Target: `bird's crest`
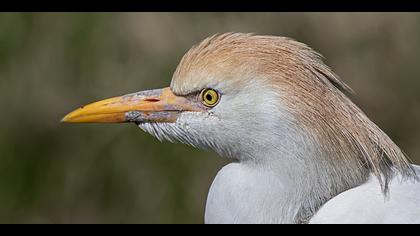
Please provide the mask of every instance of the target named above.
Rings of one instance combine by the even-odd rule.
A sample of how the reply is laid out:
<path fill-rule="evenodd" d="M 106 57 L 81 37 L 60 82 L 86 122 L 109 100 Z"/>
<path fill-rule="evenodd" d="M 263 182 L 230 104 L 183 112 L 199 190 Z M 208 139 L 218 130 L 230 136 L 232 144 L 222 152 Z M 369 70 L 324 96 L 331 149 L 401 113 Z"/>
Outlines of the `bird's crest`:
<path fill-rule="evenodd" d="M 353 172 L 367 172 L 374 173 L 380 180 L 384 191 L 386 191 L 388 182 L 394 170 L 398 171 L 404 176 L 416 176 L 403 151 L 348 98 L 345 93 L 352 93 L 351 89 L 333 73 L 331 69 L 323 63 L 322 56 L 306 45 L 289 38 L 283 37 L 236 33 L 227 33 L 211 36 L 189 50 L 184 56 L 174 74 L 171 87 L 176 94 L 187 94 L 206 85 L 211 84 L 213 80 L 229 80 L 234 84 L 247 83 L 250 79 L 265 78 L 272 88 L 279 91 L 281 97 L 288 105 L 290 112 L 294 114 L 301 127 L 307 130 L 320 145 L 322 155 L 329 157 L 333 167 L 337 167 L 337 178 L 350 178 L 355 173 L 348 173 L 349 166 L 353 166 Z"/>

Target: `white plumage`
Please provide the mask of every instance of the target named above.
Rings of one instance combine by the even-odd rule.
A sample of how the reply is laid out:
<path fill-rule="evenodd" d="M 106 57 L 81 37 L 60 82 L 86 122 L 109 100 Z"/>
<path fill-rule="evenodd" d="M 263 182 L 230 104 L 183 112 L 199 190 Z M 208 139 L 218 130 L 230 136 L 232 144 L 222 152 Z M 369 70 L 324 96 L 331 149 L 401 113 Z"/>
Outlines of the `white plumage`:
<path fill-rule="evenodd" d="M 362 224 L 360 223 L 383 224 L 389 223 L 398 224 L 420 224 L 420 185 L 417 181 L 404 179 L 400 175 L 396 175 L 391 181 L 389 185 L 390 190 L 389 195 L 385 196 L 381 190 L 379 182 L 375 176 L 371 176 L 367 182 L 359 186 L 346 191 L 338 195 L 323 205 L 311 220 L 311 223 L 319 224 L 320 223 L 333 223 L 337 224 L 352 223 Z M 420 166 L 414 166 L 418 175 L 420 175 Z"/>
<path fill-rule="evenodd" d="M 66 116 L 63 122 L 135 122 L 144 130 L 161 140 L 178 141 L 198 148 L 211 149 L 232 162 L 219 171 L 210 189 L 206 206 L 205 223 L 420 223 L 420 185 L 418 179 L 420 167 L 411 165 L 405 155 L 393 141 L 360 110 L 345 94 L 351 90 L 321 61 L 321 56 L 306 45 L 290 39 L 281 37 L 234 33 L 228 33 L 208 38 L 188 51 L 181 61 L 174 74 L 169 88 L 145 91 L 105 100 L 82 107 Z"/>
<path fill-rule="evenodd" d="M 236 163 L 225 166 L 217 175 L 210 190 L 207 202 L 205 222 L 213 224 L 218 223 L 292 223 L 298 208 L 292 199 L 288 199 L 289 188 L 296 188 L 288 183 L 283 183 L 281 179 L 275 177 L 275 173 L 269 174 L 255 168 Z M 372 175 L 366 183 L 341 193 L 325 203 L 311 219 L 303 223 L 320 224 L 385 224 L 389 223 L 398 224 L 420 224 L 420 185 L 417 181 L 404 179 L 400 176 L 394 176 L 389 185 L 390 191 L 388 195 L 384 195 L 376 177 Z M 415 166 L 418 174 L 420 174 L 420 166 Z"/>

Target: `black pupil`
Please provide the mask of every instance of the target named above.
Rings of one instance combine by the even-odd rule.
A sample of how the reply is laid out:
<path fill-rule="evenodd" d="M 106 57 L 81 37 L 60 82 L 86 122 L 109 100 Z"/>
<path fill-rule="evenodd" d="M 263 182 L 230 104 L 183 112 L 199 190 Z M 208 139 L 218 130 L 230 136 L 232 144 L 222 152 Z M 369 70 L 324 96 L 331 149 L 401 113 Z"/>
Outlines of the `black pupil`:
<path fill-rule="evenodd" d="M 212 99 L 212 95 L 211 94 L 207 94 L 206 97 L 207 100 L 211 101 Z"/>

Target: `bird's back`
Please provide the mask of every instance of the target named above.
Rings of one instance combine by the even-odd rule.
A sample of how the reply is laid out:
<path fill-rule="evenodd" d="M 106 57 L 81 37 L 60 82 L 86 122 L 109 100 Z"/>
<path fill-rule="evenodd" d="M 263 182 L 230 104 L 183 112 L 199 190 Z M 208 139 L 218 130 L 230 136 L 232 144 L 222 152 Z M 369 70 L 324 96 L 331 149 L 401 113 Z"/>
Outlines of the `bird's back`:
<path fill-rule="evenodd" d="M 420 223 L 420 182 L 413 179 L 403 179 L 400 175 L 396 175 L 389 183 L 389 193 L 386 197 L 381 190 L 380 184 L 378 180 L 375 176 L 371 176 L 368 182 L 362 185 L 346 191 L 338 195 L 326 203 L 320 209 L 311 220 L 310 223 L 392 223 Z M 420 166 L 413 166 L 419 176 L 420 174 Z"/>

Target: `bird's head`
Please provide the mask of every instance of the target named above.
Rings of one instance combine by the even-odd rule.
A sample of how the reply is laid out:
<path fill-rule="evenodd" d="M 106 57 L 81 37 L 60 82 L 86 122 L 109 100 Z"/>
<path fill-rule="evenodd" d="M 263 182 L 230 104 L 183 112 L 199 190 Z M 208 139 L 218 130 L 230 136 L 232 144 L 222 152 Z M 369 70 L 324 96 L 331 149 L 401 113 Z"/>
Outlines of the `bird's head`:
<path fill-rule="evenodd" d="M 201 148 L 210 148 L 225 156 L 241 160 L 250 159 L 260 156 L 273 156 L 271 152 L 291 153 L 305 165 L 308 157 L 314 158 L 325 157 L 317 160 L 319 165 L 339 165 L 371 170 L 380 176 L 393 166 L 402 169 L 407 168 L 407 162 L 399 148 L 374 124 L 364 114 L 343 92 L 350 89 L 322 62 L 320 55 L 307 46 L 289 38 L 236 33 L 227 33 L 209 37 L 189 50 L 182 59 L 173 76 L 170 87 L 139 92 L 109 99 L 87 105 L 76 110 L 64 117 L 62 121 L 71 123 L 94 122 L 116 123 L 123 122 L 132 122 L 161 140 L 179 141 Z"/>
<path fill-rule="evenodd" d="M 82 107 L 69 114 L 61 121 L 71 123 L 111 123 L 132 122 L 137 124 L 144 130 L 161 140 L 180 141 L 200 148 L 213 149 L 221 155 L 236 158 L 246 157 L 252 155 L 250 147 L 255 150 L 259 147 L 267 147 L 267 142 L 271 141 L 273 133 L 287 132 L 278 128 L 292 118 L 280 110 L 284 107 L 279 103 L 279 89 L 272 85 L 270 75 L 264 73 L 265 62 L 259 63 L 258 56 L 266 60 L 272 55 L 256 55 L 254 51 L 267 50 L 275 43 L 292 41 L 284 38 L 272 37 L 258 37 L 247 34 L 224 34 L 210 37 L 191 49 L 183 58 L 173 76 L 170 87 L 143 91 L 100 101 Z"/>

